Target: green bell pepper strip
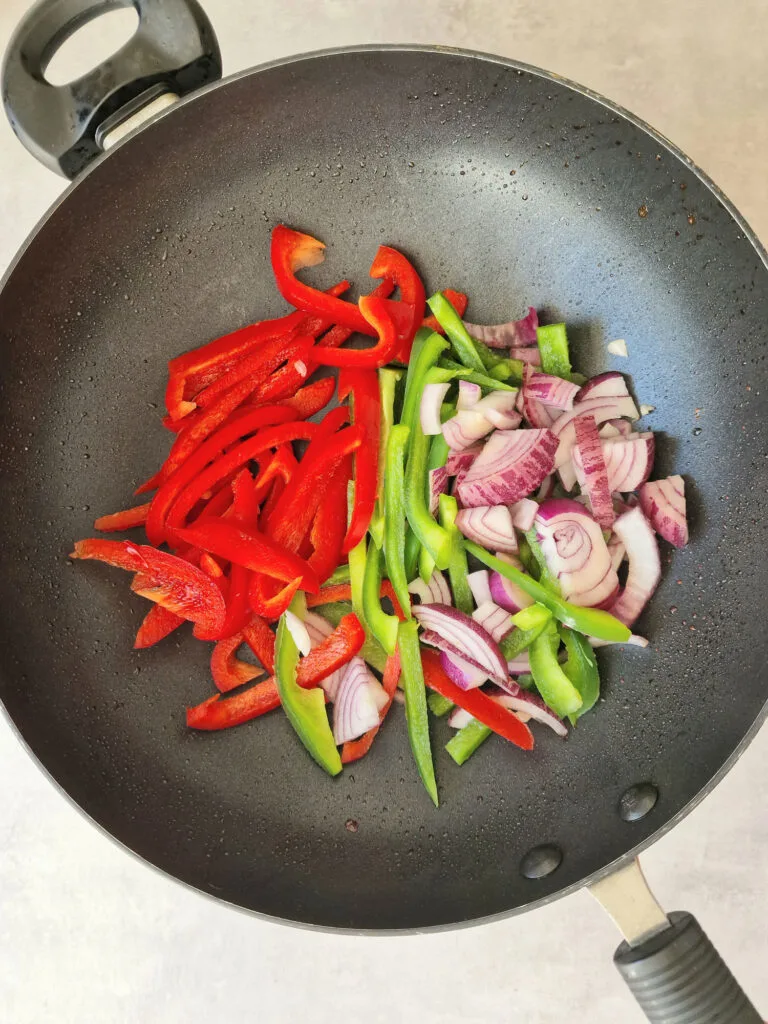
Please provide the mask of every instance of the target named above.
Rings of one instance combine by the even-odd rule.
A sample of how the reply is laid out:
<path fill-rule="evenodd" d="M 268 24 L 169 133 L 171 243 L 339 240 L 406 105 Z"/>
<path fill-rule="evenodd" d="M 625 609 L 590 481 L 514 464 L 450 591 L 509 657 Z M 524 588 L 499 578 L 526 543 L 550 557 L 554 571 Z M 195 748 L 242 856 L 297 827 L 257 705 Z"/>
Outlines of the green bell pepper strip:
<path fill-rule="evenodd" d="M 418 635 L 418 623 L 414 619 L 398 624 L 398 644 L 400 655 L 407 725 L 410 744 L 418 770 L 424 785 L 435 806 L 439 804 L 430 742 L 426 692 L 421 657 L 421 648 Z"/>
<path fill-rule="evenodd" d="M 600 678 L 595 653 L 583 635 L 560 625 L 559 634 L 565 646 L 568 656 L 563 668 L 565 675 L 570 679 L 582 698 L 582 706 L 570 716 L 571 723 L 575 725 L 577 720 L 594 706 L 599 696 L 600 688 Z"/>
<path fill-rule="evenodd" d="M 386 512 L 384 523 L 384 549 L 387 573 L 404 614 L 411 618 L 411 605 L 405 561 L 406 515 L 405 492 L 405 473 L 404 462 L 410 429 L 402 423 L 392 427 L 389 433 L 385 460 L 384 493 Z"/>
<path fill-rule="evenodd" d="M 381 606 L 380 592 L 382 576 L 381 567 L 382 553 L 372 541 L 368 546 L 364 575 L 362 600 L 365 619 L 368 627 L 388 655 L 394 654 L 397 644 L 397 616 L 386 613 Z"/>
<path fill-rule="evenodd" d="M 537 602 L 549 609 L 554 617 L 573 629 L 592 637 L 619 643 L 626 642 L 632 634 L 629 628 L 607 612 L 597 609 L 575 606 L 553 594 L 538 582 L 520 570 L 496 557 L 474 542 L 465 541 L 465 549 L 488 567 L 495 570 L 515 583 Z"/>
<path fill-rule="evenodd" d="M 365 662 L 382 675 L 386 665 L 387 657 L 377 640 L 368 634 L 366 640 L 358 654 Z M 345 602 L 333 602 L 312 609 L 313 613 L 318 615 L 331 624 L 334 628 L 338 626 L 343 617 L 353 612 L 352 604 Z"/>
<path fill-rule="evenodd" d="M 571 380 L 571 367 L 565 323 L 537 327 L 537 342 L 541 357 L 541 366 L 544 373 L 560 377 L 566 380 Z"/>
<path fill-rule="evenodd" d="M 468 582 L 468 571 L 467 558 L 462 537 L 455 523 L 458 512 L 458 505 L 455 497 L 442 493 L 439 498 L 439 511 L 440 521 L 444 528 L 453 534 L 453 552 L 448 567 L 449 576 L 455 607 L 470 616 L 474 610 L 474 601 L 471 589 Z"/>
<path fill-rule="evenodd" d="M 450 372 L 453 376 L 444 378 L 443 382 L 449 379 L 462 379 L 477 384 L 487 392 L 496 390 L 517 391 L 517 387 L 505 383 L 486 374 L 487 373 L 468 369 L 448 358 L 443 358 L 439 368 L 445 369 L 446 373 Z"/>
<path fill-rule="evenodd" d="M 552 617 L 551 612 L 538 603 L 524 609 L 512 616 L 512 622 L 517 628 L 508 634 L 500 641 L 499 646 L 505 661 L 512 661 L 530 647 L 531 643 L 541 634 Z"/>
<path fill-rule="evenodd" d="M 532 562 L 537 568 L 536 578 L 545 588 L 558 597 L 562 595 L 558 580 L 550 571 L 538 540 L 535 526 L 525 532 L 525 539 L 529 549 Z"/>
<path fill-rule="evenodd" d="M 451 710 L 454 706 L 451 700 L 434 691 L 429 693 L 427 700 L 429 710 L 437 717 L 441 717 Z"/>
<path fill-rule="evenodd" d="M 482 744 L 493 733 L 490 728 L 477 720 L 473 720 L 458 731 L 446 745 L 445 749 L 457 765 L 462 765 Z"/>
<path fill-rule="evenodd" d="M 535 579 L 538 579 L 540 567 L 528 543 L 526 534 L 518 538 L 518 556 L 526 572 Z"/>
<path fill-rule="evenodd" d="M 428 583 L 432 576 L 435 570 L 435 560 L 426 548 L 422 546 L 419 551 L 418 560 L 418 574 L 423 582 Z"/>
<path fill-rule="evenodd" d="M 413 580 L 417 574 L 417 569 L 421 547 L 421 542 L 414 532 L 408 527 L 406 532 L 405 543 L 405 566 L 406 576 L 409 581 Z"/>
<path fill-rule="evenodd" d="M 426 495 L 428 440 L 417 417 L 412 430 L 405 484 L 406 502 L 406 513 L 410 527 L 421 543 L 430 553 L 439 569 L 447 569 L 453 552 L 453 536 L 436 522 L 430 513 L 426 500 Z"/>
<path fill-rule="evenodd" d="M 396 386 L 402 375 L 402 371 L 389 368 L 383 368 L 378 371 L 380 396 L 381 416 L 378 465 L 379 471 L 377 498 L 369 528 L 369 532 L 378 548 L 382 548 L 384 542 L 385 524 L 385 498 L 384 489 L 388 438 L 394 422 L 394 403 Z"/>
<path fill-rule="evenodd" d="M 303 689 L 296 681 L 296 674 L 299 657 L 299 652 L 286 624 L 285 616 L 281 616 L 277 631 L 275 650 L 275 680 L 282 705 L 291 724 L 304 746 L 317 763 L 333 777 L 342 771 L 342 764 L 325 709 L 325 697 L 321 688 Z"/>
<path fill-rule="evenodd" d="M 551 619 L 549 624 L 530 646 L 529 657 L 533 678 L 541 698 L 559 717 L 564 718 L 578 711 L 583 703 L 581 696 L 558 662 L 556 648 L 553 649 L 552 634 L 559 639 L 555 623 Z"/>
<path fill-rule="evenodd" d="M 346 583 L 350 581 L 350 568 L 348 564 L 344 564 L 337 567 L 328 579 L 325 581 L 324 586 L 331 586 Z"/>
<path fill-rule="evenodd" d="M 430 475 L 433 470 L 443 467 L 447 460 L 450 451 L 449 446 L 442 433 L 432 436 L 427 463 L 427 472 L 425 492 L 425 498 L 429 508 L 431 497 L 431 490 Z M 434 570 L 435 565 L 434 560 L 426 548 L 421 547 L 418 555 L 419 575 L 424 582 L 428 583 Z M 444 423 L 455 411 L 455 406 L 450 403 L 444 403 L 441 408 L 441 419 Z M 428 377 L 432 376 L 437 368 L 433 368 L 429 373 Z"/>
<path fill-rule="evenodd" d="M 349 552 L 348 559 L 352 600 L 353 609 L 365 631 L 369 635 L 369 628 L 365 619 L 363 592 L 364 580 L 367 557 L 367 550 L 366 539 L 364 536 L 359 543 Z"/>
<path fill-rule="evenodd" d="M 492 378 L 498 381 L 506 381 L 512 379 L 517 383 L 522 383 L 524 370 L 524 365 L 521 360 L 513 359 L 501 355 L 479 340 L 472 338 L 473 342 L 484 367 L 485 372 Z"/>
<path fill-rule="evenodd" d="M 534 683 L 533 676 L 529 673 L 521 673 L 516 679 L 517 684 L 522 688 L 528 690 L 534 688 Z"/>
<path fill-rule="evenodd" d="M 400 422 L 410 428 L 413 436 L 413 426 L 419 415 L 421 398 L 429 371 L 435 366 L 440 356 L 448 347 L 448 343 L 437 332 L 428 332 L 425 337 L 420 330 L 415 340 L 407 371 L 404 396 Z"/>
<path fill-rule="evenodd" d="M 467 331 L 457 311 L 443 293 L 437 292 L 426 301 L 428 305 L 449 339 L 460 362 L 469 368 L 483 373 L 485 368 L 474 341 Z"/>

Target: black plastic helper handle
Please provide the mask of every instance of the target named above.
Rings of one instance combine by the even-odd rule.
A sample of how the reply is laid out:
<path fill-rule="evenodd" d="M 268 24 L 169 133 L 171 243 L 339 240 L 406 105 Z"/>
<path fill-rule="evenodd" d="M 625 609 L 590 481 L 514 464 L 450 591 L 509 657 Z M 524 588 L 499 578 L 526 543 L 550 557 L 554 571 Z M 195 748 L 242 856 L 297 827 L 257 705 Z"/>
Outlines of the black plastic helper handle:
<path fill-rule="evenodd" d="M 7 47 L 2 72 L 2 97 L 7 116 L 19 140 L 42 164 L 72 179 L 102 152 L 100 128 L 107 122 L 113 125 L 165 92 L 183 96 L 222 76 L 221 53 L 212 25 L 196 0 L 40 0 L 24 17 Z M 85 23 L 109 11 L 133 6 L 139 15 L 139 26 L 129 41 L 108 60 L 80 78 L 63 86 L 54 86 L 45 79 L 45 69 L 59 46 Z"/>

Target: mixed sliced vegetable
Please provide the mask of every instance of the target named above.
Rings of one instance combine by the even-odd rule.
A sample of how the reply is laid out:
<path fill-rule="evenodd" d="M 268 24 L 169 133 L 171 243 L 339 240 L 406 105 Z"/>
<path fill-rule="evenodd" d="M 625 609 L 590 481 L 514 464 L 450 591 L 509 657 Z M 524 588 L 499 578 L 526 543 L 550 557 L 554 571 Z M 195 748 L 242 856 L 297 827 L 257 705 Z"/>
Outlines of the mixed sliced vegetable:
<path fill-rule="evenodd" d="M 684 480 L 679 475 L 652 481 L 654 435 L 635 428 L 640 414 L 621 374 L 608 372 L 588 380 L 574 373 L 565 324 L 540 325 L 535 308 L 510 323 L 481 327 L 463 319 L 468 297 L 449 288 L 428 297 L 418 272 L 400 251 L 381 245 L 369 270 L 377 288 L 356 303 L 345 298 L 347 280 L 321 292 L 299 275 L 324 258 L 324 243 L 280 224 L 273 231 L 271 257 L 277 289 L 296 309 L 284 317 L 252 324 L 170 360 L 164 424 L 175 436 L 165 463 L 136 493 L 155 493 L 147 502 L 95 520 L 102 533 L 144 528 L 149 544 L 97 538 L 76 542 L 72 558 L 99 560 L 133 573 L 132 591 L 154 602 L 139 628 L 134 646 L 149 648 L 189 621 L 196 638 L 213 643 L 210 671 L 217 691 L 186 711 L 188 727 L 212 732 L 237 726 L 282 707 L 306 751 L 331 776 L 367 754 L 394 703 L 403 703 L 416 770 L 435 806 L 438 796 L 430 718 L 445 717 L 455 733 L 445 749 L 460 766 L 494 734 L 524 751 L 534 747 L 533 721 L 563 737 L 599 700 L 600 682 L 595 648 L 608 643 L 648 644 L 631 630 L 662 576 L 657 535 L 679 548 L 688 542 Z M 344 347 L 355 333 L 374 340 L 365 346 Z"/>

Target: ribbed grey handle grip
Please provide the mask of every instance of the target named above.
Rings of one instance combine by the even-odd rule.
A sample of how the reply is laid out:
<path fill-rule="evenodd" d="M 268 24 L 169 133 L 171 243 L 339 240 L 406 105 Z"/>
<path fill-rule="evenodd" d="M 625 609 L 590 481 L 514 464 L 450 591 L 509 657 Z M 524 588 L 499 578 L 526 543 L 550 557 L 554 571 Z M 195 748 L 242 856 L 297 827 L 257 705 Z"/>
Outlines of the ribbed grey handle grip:
<path fill-rule="evenodd" d="M 623 942 L 615 954 L 614 962 L 651 1024 L 763 1024 L 763 1020 L 745 994 L 694 917 L 688 913 L 674 912 L 669 915 L 670 927 L 635 948 Z"/>

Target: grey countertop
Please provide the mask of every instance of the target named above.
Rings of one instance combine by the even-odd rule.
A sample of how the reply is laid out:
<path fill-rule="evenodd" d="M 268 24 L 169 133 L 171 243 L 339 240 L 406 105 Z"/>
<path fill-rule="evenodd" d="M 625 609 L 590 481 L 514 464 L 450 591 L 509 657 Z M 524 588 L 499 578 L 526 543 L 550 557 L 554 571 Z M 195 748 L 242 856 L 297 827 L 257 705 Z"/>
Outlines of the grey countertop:
<path fill-rule="evenodd" d="M 126 1024 L 256 1020 L 269 1024 L 310 1019 L 316 1024 L 348 1019 L 436 1024 L 487 1022 L 626 1024 L 642 1020 L 610 963 L 618 935 L 597 905 L 583 892 L 527 915 L 480 928 L 436 935 L 374 939 L 327 935 L 291 929 L 238 914 L 184 889 L 128 856 L 85 821 L 32 763 L 7 725 L 0 720 L 0 960 L 0 1020 L 13 1024 Z M 385 4 L 365 0 L 203 0 L 219 36 L 227 73 L 292 52 L 352 42 L 436 42 L 496 52 L 556 71 L 602 92 L 637 113 L 675 141 L 713 176 L 763 238 L 768 241 L 768 65 L 765 60 L 768 7 L 759 0 L 737 0 L 726 8 L 714 0 L 646 0 L 643 4 L 610 0 L 389 0 Z M 764 729 L 731 773 L 708 799 L 642 858 L 649 879 L 666 908 L 694 911 L 755 1001 L 768 1013 L 768 855 L 768 822 L 763 791 L 768 772 L 768 730 Z M 3 119 L 0 129 L 0 269 L 4 269 L 37 220 L 65 186 L 23 151 Z M 0 8 L 0 47 L 5 45 L 28 0 L 5 0 Z"/>

